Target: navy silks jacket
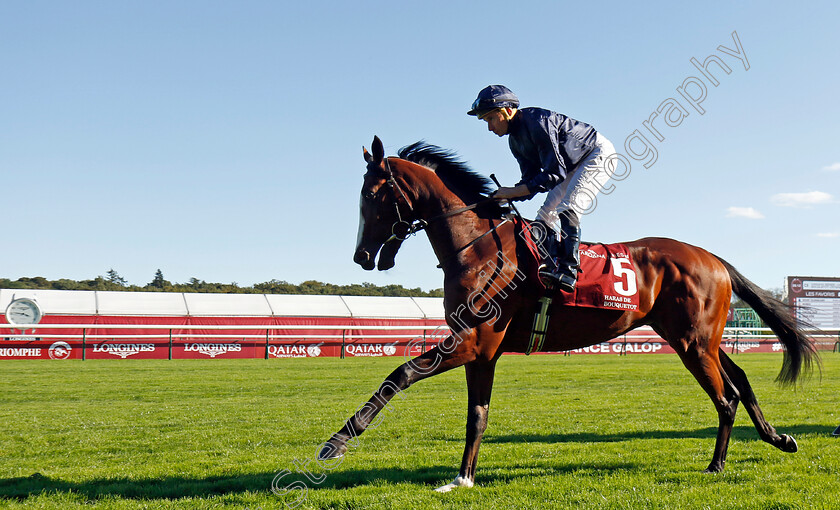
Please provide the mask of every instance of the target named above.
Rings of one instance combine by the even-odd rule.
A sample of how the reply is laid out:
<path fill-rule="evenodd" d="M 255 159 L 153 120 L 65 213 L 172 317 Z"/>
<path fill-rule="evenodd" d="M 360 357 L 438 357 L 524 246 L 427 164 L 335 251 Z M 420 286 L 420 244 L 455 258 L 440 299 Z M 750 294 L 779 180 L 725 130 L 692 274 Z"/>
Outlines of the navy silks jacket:
<path fill-rule="evenodd" d="M 508 125 L 509 146 L 520 167 L 522 179 L 518 184 L 526 184 L 531 194 L 549 190 L 564 180 L 594 148 L 597 131 L 590 125 L 546 109 L 529 107 L 519 109 Z"/>

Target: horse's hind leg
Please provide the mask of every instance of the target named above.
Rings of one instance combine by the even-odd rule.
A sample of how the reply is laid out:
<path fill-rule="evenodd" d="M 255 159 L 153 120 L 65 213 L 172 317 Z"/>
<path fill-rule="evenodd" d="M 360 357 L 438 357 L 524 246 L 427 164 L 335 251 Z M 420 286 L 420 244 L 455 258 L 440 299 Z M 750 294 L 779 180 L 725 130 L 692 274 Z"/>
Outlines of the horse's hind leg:
<path fill-rule="evenodd" d="M 466 444 L 459 474 L 454 481 L 437 489 L 438 492 L 447 492 L 456 487 L 473 487 L 479 448 L 485 430 L 487 426 L 489 407 L 494 375 L 496 359 L 488 361 L 484 360 L 474 361 L 465 365 L 468 390 L 468 416 L 466 428 Z"/>
<path fill-rule="evenodd" d="M 675 348 L 684 364 L 710 397 L 718 413 L 719 423 L 713 458 L 705 472 L 719 472 L 723 471 L 732 429 L 739 400 L 739 394 L 736 387 L 725 372 L 718 357 L 719 334 L 718 341 L 703 341 L 702 337 L 687 338 L 680 342 L 670 342 Z M 709 349 L 710 344 L 715 346 L 713 351 Z"/>
<path fill-rule="evenodd" d="M 729 378 L 738 390 L 742 402 L 753 422 L 762 440 L 785 452 L 792 453 L 798 450 L 796 441 L 790 436 L 785 434 L 779 435 L 774 428 L 766 421 L 760 408 L 758 402 L 744 371 L 733 362 L 721 349 L 719 353 L 722 366 Z"/>

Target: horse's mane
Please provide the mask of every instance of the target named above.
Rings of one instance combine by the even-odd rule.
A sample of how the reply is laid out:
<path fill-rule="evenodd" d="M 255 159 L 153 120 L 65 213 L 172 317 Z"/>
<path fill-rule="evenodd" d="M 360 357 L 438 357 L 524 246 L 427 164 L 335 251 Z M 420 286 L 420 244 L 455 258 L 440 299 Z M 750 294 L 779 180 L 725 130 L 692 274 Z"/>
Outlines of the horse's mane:
<path fill-rule="evenodd" d="M 421 140 L 398 150 L 398 157 L 425 166 L 433 170 L 448 188 L 461 198 L 467 204 L 474 203 L 486 198 L 494 190 L 493 181 L 471 169 L 468 164 L 458 158 L 456 153 L 425 142 Z"/>

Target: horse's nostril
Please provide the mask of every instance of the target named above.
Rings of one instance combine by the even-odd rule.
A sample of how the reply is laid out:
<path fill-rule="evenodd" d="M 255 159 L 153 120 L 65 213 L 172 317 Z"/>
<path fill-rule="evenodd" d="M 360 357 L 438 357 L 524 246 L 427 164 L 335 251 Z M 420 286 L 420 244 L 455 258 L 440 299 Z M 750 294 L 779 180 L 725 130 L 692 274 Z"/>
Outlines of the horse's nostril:
<path fill-rule="evenodd" d="M 369 253 L 365 250 L 359 250 L 355 252 L 353 259 L 355 263 L 361 265 L 368 261 L 370 257 Z"/>

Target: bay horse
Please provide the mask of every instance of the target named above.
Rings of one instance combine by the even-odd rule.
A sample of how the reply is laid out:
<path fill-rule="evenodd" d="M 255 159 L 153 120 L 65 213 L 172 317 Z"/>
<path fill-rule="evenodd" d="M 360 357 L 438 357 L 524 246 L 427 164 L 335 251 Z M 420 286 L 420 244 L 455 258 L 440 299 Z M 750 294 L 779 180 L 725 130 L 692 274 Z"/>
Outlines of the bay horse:
<path fill-rule="evenodd" d="M 538 300 L 544 291 L 537 277 L 538 259 L 524 247 L 518 223 L 505 216 L 504 208 L 490 197 L 491 181 L 470 169 L 451 152 L 420 142 L 399 150 L 399 157 L 385 157 L 382 142 L 375 136 L 370 153 L 362 149 L 367 166 L 361 193 L 359 234 L 354 261 L 370 271 L 377 265 L 380 270 L 391 269 L 402 242 L 411 234 L 424 228 L 444 274 L 444 306 L 450 335 L 437 346 L 394 369 L 369 400 L 320 448 L 319 461 L 336 463 L 347 452 L 347 442 L 354 441 L 396 394 L 423 379 L 464 365 L 469 395 L 466 444 L 459 472 L 454 481 L 436 490 L 441 492 L 474 485 L 478 451 L 486 426 L 496 363 L 504 352 L 525 353 Z M 626 243 L 637 278 L 640 303 L 638 311 L 608 310 L 554 304 L 543 350 L 568 351 L 603 342 L 647 324 L 670 345 L 713 402 L 719 419 L 714 451 L 706 472 L 722 472 L 738 403 L 743 402 L 761 439 L 785 452 L 797 452 L 797 443 L 791 436 L 777 433 L 764 417 L 746 375 L 720 347 L 732 291 L 746 301 L 770 327 L 785 347 L 782 367 L 777 379 L 783 385 L 793 384 L 819 360 L 815 349 L 786 306 L 743 276 L 733 266 L 705 250 L 672 239 L 646 238 Z"/>

